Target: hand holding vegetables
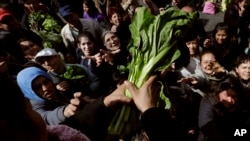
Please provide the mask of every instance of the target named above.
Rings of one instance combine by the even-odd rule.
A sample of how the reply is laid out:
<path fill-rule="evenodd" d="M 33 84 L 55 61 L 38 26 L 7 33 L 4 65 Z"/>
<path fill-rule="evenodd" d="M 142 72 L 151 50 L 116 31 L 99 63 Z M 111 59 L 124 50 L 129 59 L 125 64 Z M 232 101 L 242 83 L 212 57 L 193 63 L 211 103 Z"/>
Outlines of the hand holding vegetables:
<path fill-rule="evenodd" d="M 127 83 L 131 82 L 128 87 L 132 90 L 132 93 L 140 93 L 133 95 L 137 104 L 139 110 L 143 111 L 150 107 L 155 106 L 155 103 L 146 98 L 148 93 L 149 98 L 151 93 L 155 93 L 160 90 L 152 89 L 151 85 L 152 78 L 150 78 L 151 75 L 156 73 L 165 70 L 180 57 L 181 53 L 181 48 L 177 43 L 181 41 L 188 29 L 192 24 L 196 16 L 196 13 L 189 13 L 179 10 L 175 8 L 170 8 L 166 10 L 162 13 L 157 15 L 152 15 L 150 11 L 146 7 L 138 8 L 138 9 L 129 28 L 132 34 L 130 42 L 127 48 L 131 54 L 132 59 L 129 63 L 127 67 L 129 71 L 128 82 Z M 124 105 L 116 114 L 110 124 L 109 129 L 109 133 L 122 136 L 130 136 L 136 132 L 140 131 L 139 118 L 139 112 L 136 108 L 132 106 Z M 164 101 L 164 107 L 169 108 L 171 104 L 168 99 L 164 93 L 166 89 L 164 84 L 159 82 L 161 85 L 161 91 L 159 96 L 162 101 Z M 143 98 L 152 104 L 146 105 L 142 104 L 141 101 L 138 101 L 139 97 Z M 132 97 L 128 90 L 125 95 L 129 97 Z M 141 96 L 143 92 L 146 96 Z M 145 92 L 150 89 L 149 93 Z M 148 78 L 151 81 L 147 82 Z M 139 102 L 142 105 L 138 105 Z M 132 83 L 135 85 L 130 85 Z M 145 86 L 150 86 L 148 88 Z"/>
<path fill-rule="evenodd" d="M 108 107 L 113 107 L 117 104 L 118 104 L 122 103 L 127 104 L 132 102 L 132 99 L 127 97 L 124 94 L 125 90 L 125 86 L 124 84 L 119 86 L 118 87 L 118 88 L 109 95 L 105 97 L 103 101 L 105 106 Z"/>
<path fill-rule="evenodd" d="M 161 85 L 158 85 L 160 84 L 156 82 L 157 76 L 155 75 L 153 76 L 152 76 L 143 84 L 141 88 L 137 88 L 134 84 L 128 81 L 125 81 L 125 85 L 126 87 L 132 95 L 133 100 L 135 104 L 138 109 L 139 110 L 143 113 L 145 111 L 149 109 L 157 106 L 157 104 L 159 97 L 160 89 Z"/>

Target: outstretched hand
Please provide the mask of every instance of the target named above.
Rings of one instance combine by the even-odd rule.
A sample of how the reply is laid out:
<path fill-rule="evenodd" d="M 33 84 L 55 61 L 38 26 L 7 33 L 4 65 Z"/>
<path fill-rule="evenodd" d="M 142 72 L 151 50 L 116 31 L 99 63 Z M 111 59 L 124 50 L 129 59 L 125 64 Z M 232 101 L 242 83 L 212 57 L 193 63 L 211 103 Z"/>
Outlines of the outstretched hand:
<path fill-rule="evenodd" d="M 98 53 L 92 56 L 85 56 L 85 58 L 93 60 L 96 64 L 97 67 L 101 65 L 103 62 L 102 58 L 101 53 Z"/>
<path fill-rule="evenodd" d="M 102 59 L 106 62 L 112 65 L 113 65 L 113 61 L 116 54 L 120 52 L 122 50 L 118 49 L 113 51 L 108 51 L 101 49 L 100 48 L 100 52 L 104 55 L 102 55 Z"/>
<path fill-rule="evenodd" d="M 75 93 L 74 94 L 74 99 L 73 97 L 70 101 L 70 104 L 67 105 L 64 110 L 64 116 L 67 117 L 67 118 L 72 116 L 75 115 L 76 112 L 81 103 L 80 97 L 81 99 L 82 94 L 81 92 L 77 92 Z"/>

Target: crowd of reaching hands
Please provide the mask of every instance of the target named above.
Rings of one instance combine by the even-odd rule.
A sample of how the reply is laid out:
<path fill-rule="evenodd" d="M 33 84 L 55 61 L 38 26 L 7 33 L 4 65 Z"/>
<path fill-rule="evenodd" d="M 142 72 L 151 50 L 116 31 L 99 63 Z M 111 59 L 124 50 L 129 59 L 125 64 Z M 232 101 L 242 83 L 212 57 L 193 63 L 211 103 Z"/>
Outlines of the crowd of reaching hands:
<path fill-rule="evenodd" d="M 2 97 L 0 104 L 2 113 L 0 117 L 0 140 L 7 141 L 107 141 L 148 140 L 152 141 L 171 140 L 180 141 L 184 140 L 193 141 L 223 141 L 229 140 L 246 141 L 250 139 L 249 133 L 241 137 L 234 134 L 237 129 L 245 129 L 250 132 L 250 32 L 250 7 L 246 0 L 232 0 L 225 11 L 224 21 L 215 25 L 213 33 L 206 33 L 203 25 L 198 16 L 183 41 L 177 43 L 183 48 L 181 60 L 177 60 L 166 70 L 151 76 L 140 88 L 127 80 L 129 72 L 121 72 L 117 67 L 126 66 L 132 57 L 127 47 L 133 33 L 129 30 L 129 25 L 133 20 L 133 16 L 142 6 L 146 6 L 154 16 L 160 14 L 170 7 L 174 7 L 185 12 L 196 12 L 195 1 L 173 0 L 168 2 L 149 0 L 143 0 L 144 5 L 139 5 L 139 1 L 129 0 L 80 0 L 76 1 L 56 0 L 19 0 L 21 1 L 7 3 L 0 8 L 0 80 Z M 124 104 L 136 106 L 140 113 L 141 131 L 130 137 L 108 135 L 108 129 L 109 125 L 117 110 Z M 45 45 L 45 38 L 32 28 L 30 15 L 39 11 L 50 15 L 61 30 L 57 33 L 61 38 L 60 43 L 50 47 Z M 168 89 L 167 96 L 171 102 L 171 106 L 168 110 L 158 106 L 159 94 L 163 83 Z M 131 92 L 132 98 L 125 96 L 126 89 Z M 43 29 L 44 24 L 38 23 L 38 29 Z"/>

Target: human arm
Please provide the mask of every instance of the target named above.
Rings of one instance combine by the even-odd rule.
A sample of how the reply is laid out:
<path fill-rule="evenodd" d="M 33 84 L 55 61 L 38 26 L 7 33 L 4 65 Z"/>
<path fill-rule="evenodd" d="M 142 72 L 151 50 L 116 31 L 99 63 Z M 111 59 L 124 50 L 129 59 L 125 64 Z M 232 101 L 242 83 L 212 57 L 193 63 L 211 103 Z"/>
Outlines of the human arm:
<path fill-rule="evenodd" d="M 181 140 L 177 137 L 180 137 L 179 134 L 183 133 L 182 130 L 178 124 L 174 119 L 172 119 L 168 111 L 161 108 L 157 107 L 157 103 L 159 95 L 160 85 L 156 81 L 157 77 L 155 76 L 151 76 L 143 85 L 141 88 L 137 88 L 133 83 L 126 81 L 125 82 L 126 87 L 130 92 L 132 94 L 133 100 L 136 106 L 142 114 L 141 116 L 141 120 L 142 126 L 151 141 L 157 141 L 165 139 L 167 137 L 168 139 L 177 140 L 175 141 Z"/>
<path fill-rule="evenodd" d="M 62 123 L 65 122 L 66 118 L 68 118 L 75 114 L 76 111 L 81 102 L 80 101 L 81 93 L 75 93 L 74 96 L 75 97 L 71 99 L 69 104 L 65 105 L 66 104 L 60 104 L 54 101 L 42 101 L 42 102 L 31 100 L 30 101 L 31 104 L 33 109 L 34 110 L 39 113 L 45 122 L 49 125 L 57 125 Z"/>
<path fill-rule="evenodd" d="M 200 128 L 202 133 L 203 133 L 206 138 L 207 136 L 208 141 L 223 141 L 224 138 L 220 129 L 217 124 L 215 119 L 216 117 L 214 109 L 214 106 L 216 102 L 215 99 L 212 98 L 207 96 L 202 99 L 200 105 L 198 119 L 198 124 Z"/>
<path fill-rule="evenodd" d="M 106 136 L 108 127 L 116 111 L 116 108 L 120 107 L 123 104 L 127 104 L 132 102 L 132 99 L 125 96 L 124 93 L 125 88 L 124 85 L 120 86 L 114 91 L 109 95 L 102 97 L 100 97 L 92 102 L 88 104 L 82 109 L 77 112 L 75 117 L 78 119 L 81 125 L 83 132 L 92 140 L 103 140 L 103 137 Z"/>
<path fill-rule="evenodd" d="M 97 54 L 90 56 L 85 56 L 84 58 L 92 60 L 94 63 L 95 61 L 96 67 L 100 66 L 103 62 L 103 61 L 101 53 L 97 53 Z"/>
<path fill-rule="evenodd" d="M 63 114 L 63 113 L 65 106 L 63 105 L 55 105 L 49 102 L 50 103 L 45 102 L 41 102 L 30 100 L 30 102 L 32 106 L 33 110 L 40 114 L 42 118 L 45 122 L 46 124 L 51 125 L 56 125 L 60 124 L 64 122 L 66 118 Z"/>

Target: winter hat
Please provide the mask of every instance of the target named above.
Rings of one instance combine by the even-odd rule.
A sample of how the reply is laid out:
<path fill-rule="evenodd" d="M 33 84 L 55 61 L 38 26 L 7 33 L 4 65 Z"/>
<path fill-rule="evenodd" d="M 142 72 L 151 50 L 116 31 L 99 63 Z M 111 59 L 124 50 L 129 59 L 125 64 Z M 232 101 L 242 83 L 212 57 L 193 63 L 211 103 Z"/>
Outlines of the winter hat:
<path fill-rule="evenodd" d="M 48 133 L 49 137 L 50 138 L 57 139 L 59 141 L 90 141 L 90 139 L 85 135 L 79 131 L 68 126 L 64 125 L 48 125 L 47 128 Z"/>

